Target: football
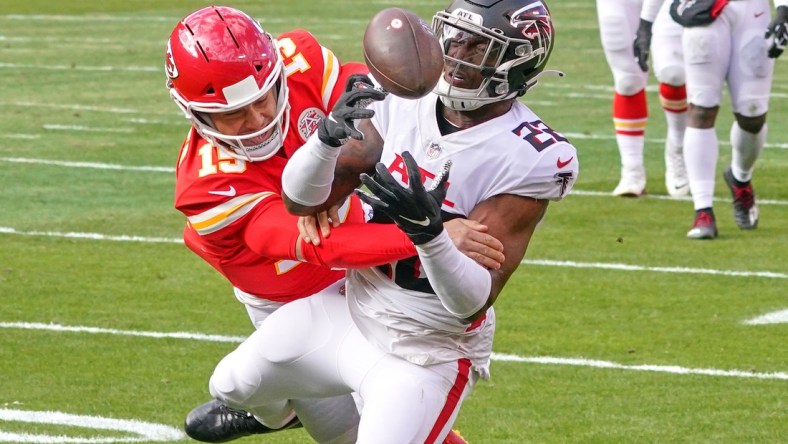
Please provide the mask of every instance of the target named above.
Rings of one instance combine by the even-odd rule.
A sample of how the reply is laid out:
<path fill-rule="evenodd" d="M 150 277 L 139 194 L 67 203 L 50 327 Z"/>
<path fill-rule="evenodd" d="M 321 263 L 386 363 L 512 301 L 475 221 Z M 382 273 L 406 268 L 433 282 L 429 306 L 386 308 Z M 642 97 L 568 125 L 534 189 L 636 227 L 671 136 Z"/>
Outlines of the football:
<path fill-rule="evenodd" d="M 442 74 L 444 65 L 442 48 L 431 28 L 425 21 L 413 12 L 399 8 L 388 8 L 377 13 L 369 23 L 364 33 L 363 48 L 365 62 L 372 75 L 385 90 L 397 96 L 412 99 L 423 97 L 434 88 Z"/>

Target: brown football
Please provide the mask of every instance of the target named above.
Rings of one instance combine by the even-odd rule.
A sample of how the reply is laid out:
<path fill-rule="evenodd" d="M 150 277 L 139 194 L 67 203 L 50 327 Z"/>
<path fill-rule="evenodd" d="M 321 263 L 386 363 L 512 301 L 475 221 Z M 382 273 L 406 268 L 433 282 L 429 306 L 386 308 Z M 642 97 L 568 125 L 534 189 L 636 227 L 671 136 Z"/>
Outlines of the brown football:
<path fill-rule="evenodd" d="M 374 16 L 366 28 L 363 40 L 363 46 L 365 62 L 372 75 L 386 91 L 401 97 L 412 99 L 423 97 L 434 88 L 442 74 L 444 64 L 442 48 L 437 38 L 427 23 L 413 12 L 399 8 L 389 8 L 381 11 Z"/>

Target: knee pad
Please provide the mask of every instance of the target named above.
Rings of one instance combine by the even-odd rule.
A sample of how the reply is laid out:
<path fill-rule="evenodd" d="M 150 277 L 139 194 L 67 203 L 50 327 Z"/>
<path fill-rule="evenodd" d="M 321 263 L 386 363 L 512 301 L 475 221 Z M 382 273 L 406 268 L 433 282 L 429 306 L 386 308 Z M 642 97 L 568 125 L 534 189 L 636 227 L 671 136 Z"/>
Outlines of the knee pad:
<path fill-rule="evenodd" d="M 618 76 L 615 81 L 615 91 L 621 95 L 628 96 L 634 95 L 645 88 L 646 84 L 646 79 L 641 76 L 628 74 L 626 75 Z"/>
<path fill-rule="evenodd" d="M 683 86 L 686 82 L 686 78 L 684 68 L 680 65 L 669 65 L 662 68 L 655 72 L 655 77 L 661 82 L 673 86 Z"/>
<path fill-rule="evenodd" d="M 237 407 L 243 404 L 248 398 L 251 391 L 252 384 L 244 383 L 241 381 L 242 375 L 234 370 L 236 366 L 230 354 L 221 361 L 217 366 L 209 381 L 209 391 L 212 396 L 221 402 L 232 407 Z"/>

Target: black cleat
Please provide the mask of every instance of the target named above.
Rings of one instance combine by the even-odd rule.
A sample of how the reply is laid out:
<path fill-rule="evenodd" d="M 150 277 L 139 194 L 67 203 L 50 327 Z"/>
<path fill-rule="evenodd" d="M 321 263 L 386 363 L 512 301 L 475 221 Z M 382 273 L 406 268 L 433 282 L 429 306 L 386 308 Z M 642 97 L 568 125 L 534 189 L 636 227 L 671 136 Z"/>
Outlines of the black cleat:
<path fill-rule="evenodd" d="M 732 194 L 733 200 L 733 204 L 734 220 L 740 229 L 748 230 L 757 228 L 759 216 L 758 206 L 755 201 L 754 191 L 750 182 L 743 184 L 740 183 L 734 178 L 730 166 L 723 173 L 723 177 Z"/>
<path fill-rule="evenodd" d="M 716 220 L 712 208 L 705 208 L 696 211 L 696 216 L 692 227 L 687 234 L 687 238 L 694 239 L 715 239 L 718 235 L 718 231 L 716 225 Z"/>
<path fill-rule="evenodd" d="M 297 417 L 281 429 L 271 429 L 257 421 L 253 415 L 245 411 L 233 409 L 214 399 L 193 409 L 187 416 L 184 423 L 184 430 L 189 437 L 198 441 L 212 443 L 220 443 L 255 434 L 264 434 L 301 426 L 300 422 Z"/>

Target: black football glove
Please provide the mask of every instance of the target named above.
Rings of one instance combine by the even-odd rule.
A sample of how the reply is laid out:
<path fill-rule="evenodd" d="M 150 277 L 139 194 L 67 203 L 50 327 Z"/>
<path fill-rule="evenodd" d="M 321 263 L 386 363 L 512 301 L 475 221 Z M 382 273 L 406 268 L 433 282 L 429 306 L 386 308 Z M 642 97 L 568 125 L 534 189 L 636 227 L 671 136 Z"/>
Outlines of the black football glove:
<path fill-rule="evenodd" d="M 443 222 L 441 216 L 441 206 L 446 196 L 447 184 L 451 162 L 446 163 L 429 191 L 424 188 L 418 166 L 410 153 L 406 151 L 403 156 L 408 176 L 408 187 L 403 187 L 389 172 L 385 165 L 381 163 L 377 163 L 374 178 L 366 174 L 361 174 L 361 181 L 367 187 L 371 194 L 357 190 L 359 197 L 376 211 L 380 211 L 390 217 L 402 231 L 406 233 L 415 245 L 420 245 L 428 242 L 440 234 L 443 230 Z"/>
<path fill-rule="evenodd" d="M 322 143 L 332 147 L 338 147 L 344 144 L 350 138 L 362 140 L 364 135 L 354 127 L 354 120 L 372 118 L 374 111 L 365 108 L 373 101 L 383 100 L 387 93 L 375 88 L 368 76 L 361 74 L 354 74 L 349 77 L 346 84 L 345 92 L 341 95 L 328 116 L 322 120 L 318 127 L 318 137 Z"/>
<path fill-rule="evenodd" d="M 772 37 L 771 45 L 768 51 L 768 56 L 771 58 L 777 58 L 782 54 L 788 43 L 788 6 L 777 6 L 775 16 L 769 25 L 765 37 L 767 38 Z"/>
<path fill-rule="evenodd" d="M 652 36 L 652 22 L 640 18 L 639 26 L 636 32 L 634 43 L 634 54 L 640 67 L 643 72 L 647 72 L 649 70 L 648 61 Z"/>

